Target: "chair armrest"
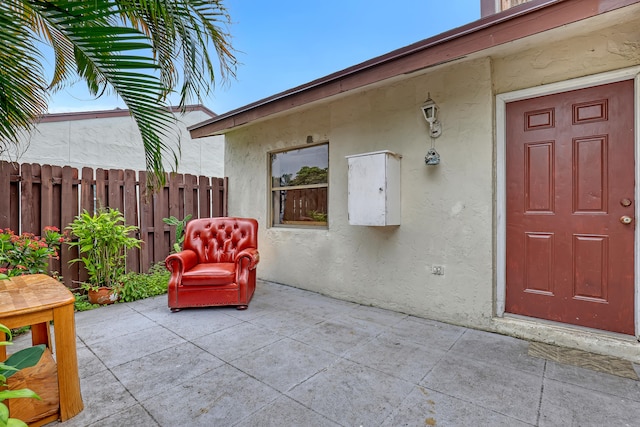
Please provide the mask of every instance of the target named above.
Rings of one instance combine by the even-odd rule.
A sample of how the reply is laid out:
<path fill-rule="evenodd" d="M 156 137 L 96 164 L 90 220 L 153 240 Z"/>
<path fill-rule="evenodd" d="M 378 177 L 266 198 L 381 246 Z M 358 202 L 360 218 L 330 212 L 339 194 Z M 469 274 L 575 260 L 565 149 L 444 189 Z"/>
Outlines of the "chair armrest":
<path fill-rule="evenodd" d="M 177 273 L 181 274 L 195 266 L 197 263 L 197 255 L 194 251 L 190 250 L 185 250 L 183 251 L 169 255 L 165 260 L 165 264 L 168 269 L 173 273 Z"/>
<path fill-rule="evenodd" d="M 236 258 L 235 261 L 238 265 L 244 257 L 249 259 L 249 265 L 247 269 L 252 270 L 256 268 L 260 258 L 258 250 L 255 248 L 249 248 L 243 250 L 236 254 Z"/>

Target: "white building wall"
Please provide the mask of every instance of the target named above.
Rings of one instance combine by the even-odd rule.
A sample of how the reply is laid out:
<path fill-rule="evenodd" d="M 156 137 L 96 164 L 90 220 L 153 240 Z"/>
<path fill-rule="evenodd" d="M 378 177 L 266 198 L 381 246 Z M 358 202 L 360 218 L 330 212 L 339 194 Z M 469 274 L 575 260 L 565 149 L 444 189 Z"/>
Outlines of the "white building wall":
<path fill-rule="evenodd" d="M 639 64 L 637 44 L 640 29 L 632 23 L 603 29 L 584 22 L 484 52 L 485 57 L 467 58 L 372 88 L 310 105 L 227 133 L 226 170 L 230 180 L 229 211 L 231 215 L 256 217 L 260 224 L 259 246 L 262 258 L 257 272 L 261 278 L 316 291 L 336 297 L 454 323 L 489 329 L 498 328 L 493 321 L 496 288 L 495 121 L 494 114 L 495 94 Z M 314 142 L 329 140 L 329 225 L 327 229 L 271 228 L 268 223 L 268 151 L 304 145 L 310 134 Z M 367 227 L 349 225 L 347 217 L 347 161 L 344 156 L 388 149 L 401 155 L 401 226 Z M 443 132 L 434 144 L 441 156 L 441 165 L 425 166 L 424 157 L 431 144 L 425 122 L 419 109 L 429 93 L 439 106 Z M 430 274 L 433 265 L 444 266 L 443 276 Z"/>
<path fill-rule="evenodd" d="M 341 298 L 465 324 L 482 316 L 490 317 L 492 305 L 492 127 L 490 64 L 487 59 L 452 66 L 388 86 L 373 89 L 280 119 L 275 119 L 227 135 L 227 171 L 230 181 L 230 214 L 257 216 L 261 224 L 260 239 L 261 263 L 258 271 L 261 278 L 298 286 Z M 268 228 L 267 151 L 303 145 L 309 134 L 316 141 L 329 140 L 329 229 Z M 347 161 L 344 156 L 388 149 L 401 155 L 401 225 L 386 227 L 351 226 L 347 217 Z M 425 166 L 424 157 L 431 144 L 426 123 L 419 108 L 429 93 L 441 108 L 442 136 L 435 141 L 443 163 L 435 167 Z M 445 266 L 445 276 L 431 275 L 432 265 Z"/>
<path fill-rule="evenodd" d="M 22 163 L 37 163 L 63 166 L 125 169 L 142 170 L 146 169 L 143 145 L 135 121 L 129 116 L 46 122 L 40 123 L 29 139 L 22 146 L 23 152 L 3 157 L 2 160 L 13 160 Z M 176 172 L 218 177 L 224 177 L 224 135 L 191 140 L 187 126 L 212 118 L 206 112 L 199 110 L 187 111 L 184 115 L 176 114 L 181 153 L 178 150 L 177 140 L 166 139 L 167 143 L 176 150 L 180 161 Z M 172 163 L 165 162 L 166 171 L 172 171 Z"/>

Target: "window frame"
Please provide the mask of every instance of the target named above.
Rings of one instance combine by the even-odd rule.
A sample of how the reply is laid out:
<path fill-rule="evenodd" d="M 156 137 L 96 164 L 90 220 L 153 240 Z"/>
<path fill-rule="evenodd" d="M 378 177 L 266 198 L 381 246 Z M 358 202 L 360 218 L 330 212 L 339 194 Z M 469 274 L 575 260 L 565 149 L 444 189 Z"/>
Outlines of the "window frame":
<path fill-rule="evenodd" d="M 329 158 L 329 140 L 325 140 L 307 144 L 293 146 L 275 150 L 267 151 L 267 158 L 268 192 L 267 200 L 268 202 L 267 210 L 268 208 L 269 228 L 289 228 L 328 229 L 329 199 L 329 177 L 330 173 Z M 272 162 L 272 156 L 276 154 L 320 146 L 327 145 L 327 183 L 273 187 Z M 306 189 L 312 189 L 314 188 L 326 188 L 327 195 L 326 205 L 327 203 L 327 221 L 288 221 L 285 223 L 279 223 L 277 225 L 274 221 L 275 215 L 273 199 L 275 191 L 284 191 Z"/>

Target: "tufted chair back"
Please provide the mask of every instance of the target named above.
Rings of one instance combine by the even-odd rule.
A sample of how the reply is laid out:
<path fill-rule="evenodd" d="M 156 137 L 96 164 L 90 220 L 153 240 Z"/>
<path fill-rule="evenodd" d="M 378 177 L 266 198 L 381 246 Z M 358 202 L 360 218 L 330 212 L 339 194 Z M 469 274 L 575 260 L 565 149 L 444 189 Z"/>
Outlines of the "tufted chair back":
<path fill-rule="evenodd" d="M 220 218 L 207 218 L 195 219 L 188 222 L 185 230 L 184 249 L 193 250 L 197 255 L 199 263 L 233 263 L 238 252 L 248 248 L 257 248 L 257 231 L 258 225 L 256 219 L 248 218 L 222 217 Z"/>

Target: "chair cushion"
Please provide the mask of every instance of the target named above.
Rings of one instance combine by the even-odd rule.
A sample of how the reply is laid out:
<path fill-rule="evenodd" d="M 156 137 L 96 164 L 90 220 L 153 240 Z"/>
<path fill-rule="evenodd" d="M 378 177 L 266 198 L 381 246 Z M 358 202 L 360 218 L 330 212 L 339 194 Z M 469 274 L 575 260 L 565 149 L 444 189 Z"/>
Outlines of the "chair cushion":
<path fill-rule="evenodd" d="M 198 264 L 191 269 L 185 272 L 182 277 L 182 285 L 186 286 L 197 285 L 227 285 L 235 282 L 235 263 L 205 263 L 203 264 Z"/>
<path fill-rule="evenodd" d="M 185 230 L 184 239 L 184 249 L 191 250 L 197 254 L 198 263 L 222 263 L 235 262 L 237 253 L 249 248 L 257 248 L 257 221 L 250 218 L 219 217 L 215 218 L 202 218 L 189 221 Z"/>

